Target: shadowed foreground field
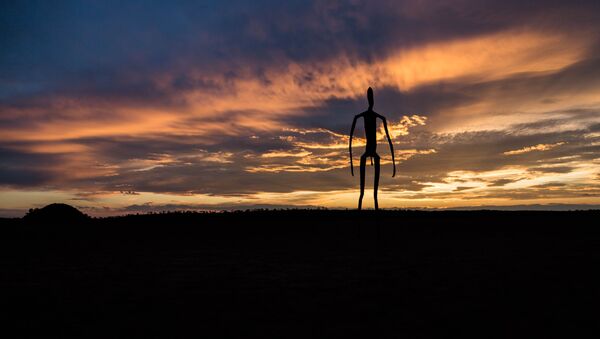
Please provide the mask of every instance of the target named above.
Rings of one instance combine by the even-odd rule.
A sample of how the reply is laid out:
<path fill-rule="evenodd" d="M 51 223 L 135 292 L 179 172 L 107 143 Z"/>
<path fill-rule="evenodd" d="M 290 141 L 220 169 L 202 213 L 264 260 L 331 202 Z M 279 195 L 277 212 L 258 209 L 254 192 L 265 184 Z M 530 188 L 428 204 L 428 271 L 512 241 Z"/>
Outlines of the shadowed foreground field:
<path fill-rule="evenodd" d="M 1 220 L 2 255 L 0 261 L 4 329 L 17 328 L 20 337 L 181 337 L 232 338 L 255 337 L 272 338 L 415 337 L 458 337 L 469 334 L 484 337 L 532 337 L 542 333 L 554 336 L 595 335 L 600 291 L 600 229 L 597 224 L 600 211 L 572 212 L 503 212 L 483 211 L 461 212 L 287 210 L 206 214 L 192 213 L 172 213 L 62 222 L 55 220 Z"/>

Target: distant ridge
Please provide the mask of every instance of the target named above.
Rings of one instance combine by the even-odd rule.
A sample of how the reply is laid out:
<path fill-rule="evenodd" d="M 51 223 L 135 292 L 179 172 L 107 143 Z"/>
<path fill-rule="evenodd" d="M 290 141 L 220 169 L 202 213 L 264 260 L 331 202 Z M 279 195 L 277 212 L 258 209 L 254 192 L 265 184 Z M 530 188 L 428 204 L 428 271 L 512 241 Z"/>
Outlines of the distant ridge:
<path fill-rule="evenodd" d="M 459 210 L 463 211 L 476 210 L 487 210 L 510 211 L 564 211 L 587 210 L 600 210 L 600 205 L 592 204 L 530 204 L 528 205 L 511 205 L 507 206 L 497 205 L 491 205 L 458 207 L 442 209 L 443 210 Z"/>
<path fill-rule="evenodd" d="M 117 216 L 132 214 L 160 213 L 182 211 L 210 212 L 256 210 L 277 210 L 281 209 L 312 210 L 354 210 L 343 207 L 325 207 L 310 205 L 301 206 L 291 205 L 272 205 L 268 204 L 240 205 L 164 204 L 144 204 L 140 205 L 132 205 L 112 211 L 98 207 L 85 207 L 86 212 L 98 217 Z M 448 211 L 468 211 L 485 210 L 508 211 L 569 211 L 600 210 L 600 204 L 528 204 L 526 205 L 494 205 L 464 206 L 444 208 L 421 207 L 399 208 L 385 208 L 382 210 Z M 60 203 L 55 203 L 42 208 L 31 209 L 27 212 L 21 209 L 0 209 L 0 219 L 16 218 L 20 219 L 25 214 L 24 220 L 31 218 L 46 218 L 50 215 L 63 216 L 71 215 L 75 216 L 83 214 L 88 219 L 88 215 L 69 205 Z M 65 220 L 61 217 L 57 220 Z"/>

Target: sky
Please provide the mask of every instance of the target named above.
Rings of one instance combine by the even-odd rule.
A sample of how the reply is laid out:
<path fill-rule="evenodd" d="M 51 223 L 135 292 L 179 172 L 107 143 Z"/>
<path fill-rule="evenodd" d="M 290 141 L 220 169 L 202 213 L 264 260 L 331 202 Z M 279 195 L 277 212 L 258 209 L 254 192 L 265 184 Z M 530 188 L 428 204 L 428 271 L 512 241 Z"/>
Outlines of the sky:
<path fill-rule="evenodd" d="M 94 216 L 167 210 L 206 210 L 291 207 L 356 208 L 359 180 L 349 174 L 348 137 L 353 116 L 367 109 L 366 89 L 374 88 L 375 111 L 387 117 L 397 162 L 397 175 L 393 179 L 390 153 L 380 129 L 378 151 L 382 158 L 379 204 L 380 208 L 441 208 L 489 206 L 558 205 L 596 206 L 600 204 L 600 1 L 432 0 L 394 1 L 100 1 L 2 1 L 0 12 L 0 216 L 21 216 L 30 208 L 63 201 Z M 364 150 L 363 124 L 359 121 L 354 142 L 354 166 Z M 373 167 L 368 166 L 364 207 L 372 208 Z"/>

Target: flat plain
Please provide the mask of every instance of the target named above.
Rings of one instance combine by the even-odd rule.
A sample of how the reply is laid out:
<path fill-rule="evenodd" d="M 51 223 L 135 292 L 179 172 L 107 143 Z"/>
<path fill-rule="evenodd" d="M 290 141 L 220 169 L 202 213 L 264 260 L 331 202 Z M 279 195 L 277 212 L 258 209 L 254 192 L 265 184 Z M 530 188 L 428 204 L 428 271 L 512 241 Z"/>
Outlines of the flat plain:
<path fill-rule="evenodd" d="M 2 304 L 6 331 L 13 328 L 20 337 L 106 337 L 313 338 L 363 337 L 367 338 L 426 337 L 529 337 L 547 333 L 553 336 L 596 334 L 600 283 L 600 229 L 598 225 L 600 211 L 545 212 L 523 211 L 406 211 L 266 210 L 222 213 L 164 213 L 60 222 L 60 216 L 46 220 L 3 219 L 0 224 L 2 255 L 0 259 Z"/>

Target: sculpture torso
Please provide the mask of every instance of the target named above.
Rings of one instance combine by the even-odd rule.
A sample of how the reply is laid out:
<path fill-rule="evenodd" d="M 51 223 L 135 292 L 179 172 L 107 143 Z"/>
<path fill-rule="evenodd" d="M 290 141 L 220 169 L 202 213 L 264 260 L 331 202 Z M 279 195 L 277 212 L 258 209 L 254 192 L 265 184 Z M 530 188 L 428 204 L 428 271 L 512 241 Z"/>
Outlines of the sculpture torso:
<path fill-rule="evenodd" d="M 373 110 L 368 110 L 363 113 L 365 133 L 366 142 L 365 155 L 369 156 L 373 156 L 376 154 L 377 142 L 377 135 L 376 125 L 377 115 Z"/>

